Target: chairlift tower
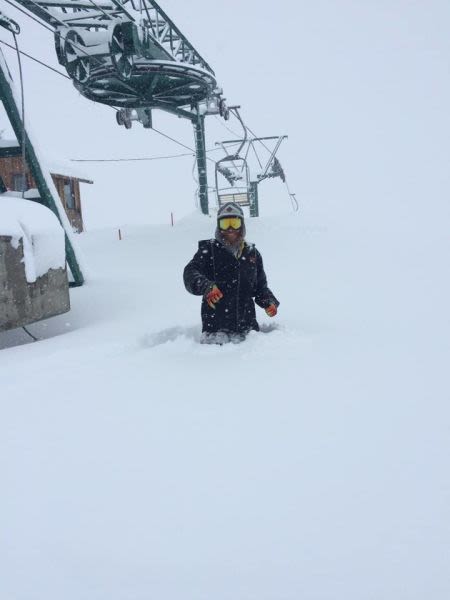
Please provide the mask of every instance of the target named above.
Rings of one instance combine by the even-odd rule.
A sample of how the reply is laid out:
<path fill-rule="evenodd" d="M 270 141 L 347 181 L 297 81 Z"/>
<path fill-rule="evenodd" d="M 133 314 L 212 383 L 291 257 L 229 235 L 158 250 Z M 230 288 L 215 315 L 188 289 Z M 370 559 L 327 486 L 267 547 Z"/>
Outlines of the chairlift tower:
<path fill-rule="evenodd" d="M 162 9 L 154 0 L 14 0 L 54 29 L 56 54 L 60 64 L 64 66 L 78 91 L 88 99 L 117 108 L 117 123 L 129 129 L 134 121 L 138 121 L 146 128 L 152 128 L 152 109 L 159 109 L 190 120 L 194 126 L 197 162 L 199 175 L 199 193 L 202 212 L 208 214 L 208 201 L 204 119 L 206 115 L 215 114 L 228 119 L 229 113 L 213 70 Z"/>

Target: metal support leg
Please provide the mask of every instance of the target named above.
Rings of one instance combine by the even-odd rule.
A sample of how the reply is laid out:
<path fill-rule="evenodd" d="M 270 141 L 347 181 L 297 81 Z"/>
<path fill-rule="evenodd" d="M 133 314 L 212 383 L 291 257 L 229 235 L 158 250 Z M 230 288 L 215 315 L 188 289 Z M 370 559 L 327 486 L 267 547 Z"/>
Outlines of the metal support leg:
<path fill-rule="evenodd" d="M 195 131 L 196 152 L 199 177 L 199 194 L 201 210 L 203 214 L 209 214 L 208 201 L 207 168 L 206 161 L 205 133 L 204 116 L 199 116 L 194 123 Z"/>
<path fill-rule="evenodd" d="M 259 215 L 258 189 L 258 182 L 250 182 L 250 187 L 249 191 L 250 199 L 250 217 L 258 217 Z"/>
<path fill-rule="evenodd" d="M 60 204 L 59 198 L 55 200 L 48 186 L 37 156 L 26 131 L 25 134 L 25 152 L 26 160 L 39 191 L 42 203 L 50 209 L 57 217 L 64 229 L 65 229 L 57 204 Z M 0 96 L 20 146 L 22 146 L 23 134 L 23 125 L 21 115 L 16 103 L 12 87 L 12 82 L 7 71 L 6 63 L 4 61 L 3 55 L 0 55 Z M 66 259 L 73 277 L 75 286 L 81 286 L 84 282 L 84 278 L 77 260 L 74 249 L 70 240 L 66 232 L 65 237 Z M 61 211 L 65 210 L 61 206 Z"/>

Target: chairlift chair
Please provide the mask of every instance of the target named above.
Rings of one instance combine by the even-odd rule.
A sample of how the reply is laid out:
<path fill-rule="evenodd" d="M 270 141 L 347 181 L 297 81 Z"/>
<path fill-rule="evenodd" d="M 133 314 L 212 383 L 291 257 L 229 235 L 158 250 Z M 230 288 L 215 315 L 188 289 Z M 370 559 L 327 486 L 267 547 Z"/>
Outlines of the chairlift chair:
<path fill-rule="evenodd" d="M 217 199 L 219 208 L 228 202 L 233 202 L 243 207 L 250 207 L 250 177 L 249 168 L 246 159 L 235 155 L 228 155 L 216 162 L 215 167 L 215 178 Z"/>

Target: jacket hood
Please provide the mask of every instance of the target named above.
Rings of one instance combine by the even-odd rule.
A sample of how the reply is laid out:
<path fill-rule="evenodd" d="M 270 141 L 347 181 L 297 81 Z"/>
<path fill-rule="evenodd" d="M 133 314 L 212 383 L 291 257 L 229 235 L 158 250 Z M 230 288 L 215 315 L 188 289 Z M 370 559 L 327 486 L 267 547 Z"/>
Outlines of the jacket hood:
<path fill-rule="evenodd" d="M 218 220 L 225 217 L 240 217 L 244 222 L 244 213 L 242 209 L 238 204 L 232 202 L 228 202 L 219 208 L 217 215 Z"/>

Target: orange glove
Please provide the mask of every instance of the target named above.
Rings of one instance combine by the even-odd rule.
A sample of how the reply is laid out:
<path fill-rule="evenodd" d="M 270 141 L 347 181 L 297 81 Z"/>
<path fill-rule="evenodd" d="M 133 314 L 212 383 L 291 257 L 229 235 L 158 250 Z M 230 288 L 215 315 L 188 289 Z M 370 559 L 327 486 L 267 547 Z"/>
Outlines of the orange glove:
<path fill-rule="evenodd" d="M 215 304 L 220 301 L 220 300 L 223 296 L 223 294 L 218 287 L 214 284 L 213 284 L 209 290 L 205 295 L 205 297 L 207 304 L 211 307 L 209 308 L 215 309 Z"/>
<path fill-rule="evenodd" d="M 276 305 L 272 303 L 265 309 L 266 314 L 270 317 L 274 317 L 277 313 L 277 309 Z"/>

